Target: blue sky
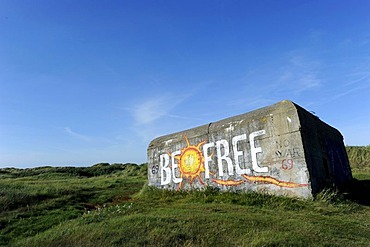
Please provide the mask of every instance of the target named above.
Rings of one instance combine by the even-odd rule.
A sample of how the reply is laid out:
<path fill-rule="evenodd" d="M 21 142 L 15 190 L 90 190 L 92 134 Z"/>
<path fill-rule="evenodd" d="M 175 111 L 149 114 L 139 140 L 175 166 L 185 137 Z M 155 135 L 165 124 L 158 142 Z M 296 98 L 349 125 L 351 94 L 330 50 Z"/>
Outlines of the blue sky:
<path fill-rule="evenodd" d="M 89 166 L 99 162 L 140 163 L 146 162 L 146 150 L 149 143 L 155 137 L 216 121 L 288 99 L 315 113 L 324 121 L 340 130 L 344 137 L 346 145 L 370 145 L 370 1 L 141 1 L 40 1 L 0 0 L 0 167 L 71 166 Z"/>

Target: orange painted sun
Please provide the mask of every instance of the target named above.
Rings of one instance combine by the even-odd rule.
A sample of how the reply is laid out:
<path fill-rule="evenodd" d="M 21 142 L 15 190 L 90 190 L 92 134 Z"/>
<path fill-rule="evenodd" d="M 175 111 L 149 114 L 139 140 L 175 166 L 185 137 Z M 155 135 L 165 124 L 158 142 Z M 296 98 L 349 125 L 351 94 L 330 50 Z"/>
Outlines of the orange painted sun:
<path fill-rule="evenodd" d="M 179 160 L 178 167 L 180 171 L 180 177 L 184 179 L 185 178 L 189 179 L 190 177 L 190 183 L 192 183 L 194 179 L 198 177 L 201 184 L 204 185 L 204 183 L 202 179 L 200 174 L 205 171 L 204 164 L 204 158 L 200 148 L 205 142 L 205 141 L 200 142 L 197 146 L 193 146 L 189 143 L 188 139 L 184 133 L 184 137 L 186 141 L 187 145 L 188 146 L 182 149 L 180 155 L 175 156 L 176 159 Z M 180 189 L 182 185 L 182 181 L 179 186 Z"/>

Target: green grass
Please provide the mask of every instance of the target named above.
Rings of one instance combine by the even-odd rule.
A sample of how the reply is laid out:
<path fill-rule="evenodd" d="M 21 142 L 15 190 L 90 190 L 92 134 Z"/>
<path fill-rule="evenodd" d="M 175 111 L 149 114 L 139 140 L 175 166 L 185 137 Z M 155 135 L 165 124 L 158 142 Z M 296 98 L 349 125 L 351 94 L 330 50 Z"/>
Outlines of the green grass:
<path fill-rule="evenodd" d="M 77 173 L 74 175 L 70 171 L 73 169 L 45 168 L 38 168 L 26 170 L 17 169 L 4 173 L 0 176 L 0 245 L 7 245 L 18 239 L 33 236 L 62 223 L 82 216 L 85 212 L 97 209 L 104 206 L 117 204 L 123 201 L 127 201 L 133 193 L 137 192 L 143 186 L 144 182 L 143 175 L 137 176 L 128 176 L 136 169 L 139 175 L 142 167 L 127 165 L 126 169 L 119 170 L 99 176 L 92 176 L 88 175 L 84 177 Z"/>
<path fill-rule="evenodd" d="M 87 173 L 83 176 L 68 169 L 63 172 L 58 172 L 53 168 L 42 168 L 30 171 L 33 175 L 29 177 L 25 171 L 10 171 L 0 176 L 0 245 L 5 246 L 224 246 L 370 246 L 370 204 L 360 198 L 370 194 L 370 173 L 363 172 L 353 173 L 356 180 L 345 188 L 344 193 L 328 190 L 318 195 L 315 200 L 303 200 L 295 198 L 287 198 L 255 193 L 220 193 L 217 189 L 207 188 L 203 191 L 181 192 L 162 190 L 144 185 L 146 181 L 145 166 L 133 166 L 129 169 L 117 169 L 102 175 Z"/>
<path fill-rule="evenodd" d="M 346 150 L 348 155 L 348 158 L 350 162 L 352 168 L 355 168 L 360 169 L 365 168 L 369 169 L 370 159 L 370 145 L 366 146 L 346 146 Z"/>

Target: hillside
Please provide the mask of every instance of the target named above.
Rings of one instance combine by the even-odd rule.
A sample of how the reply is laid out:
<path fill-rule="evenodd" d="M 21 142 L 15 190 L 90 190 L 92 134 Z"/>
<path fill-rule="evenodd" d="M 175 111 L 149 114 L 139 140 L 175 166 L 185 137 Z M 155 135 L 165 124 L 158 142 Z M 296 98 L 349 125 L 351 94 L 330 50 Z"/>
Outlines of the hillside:
<path fill-rule="evenodd" d="M 131 164 L 106 164 L 102 163 L 89 167 L 43 167 L 28 169 L 0 168 L 0 246 L 370 246 L 370 177 L 369 164 L 354 166 L 353 173 L 356 179 L 341 192 L 327 190 L 320 194 L 313 200 L 303 200 L 252 193 L 223 193 L 209 188 L 204 191 L 182 192 L 163 191 L 145 186 L 147 166 Z M 356 148 L 348 152 L 350 157 L 358 157 L 352 153 Z M 368 155 L 360 153 L 366 159 Z"/>
<path fill-rule="evenodd" d="M 370 167 L 370 145 L 366 146 L 346 146 L 346 149 L 350 163 L 352 168 L 357 169 L 369 169 Z"/>

